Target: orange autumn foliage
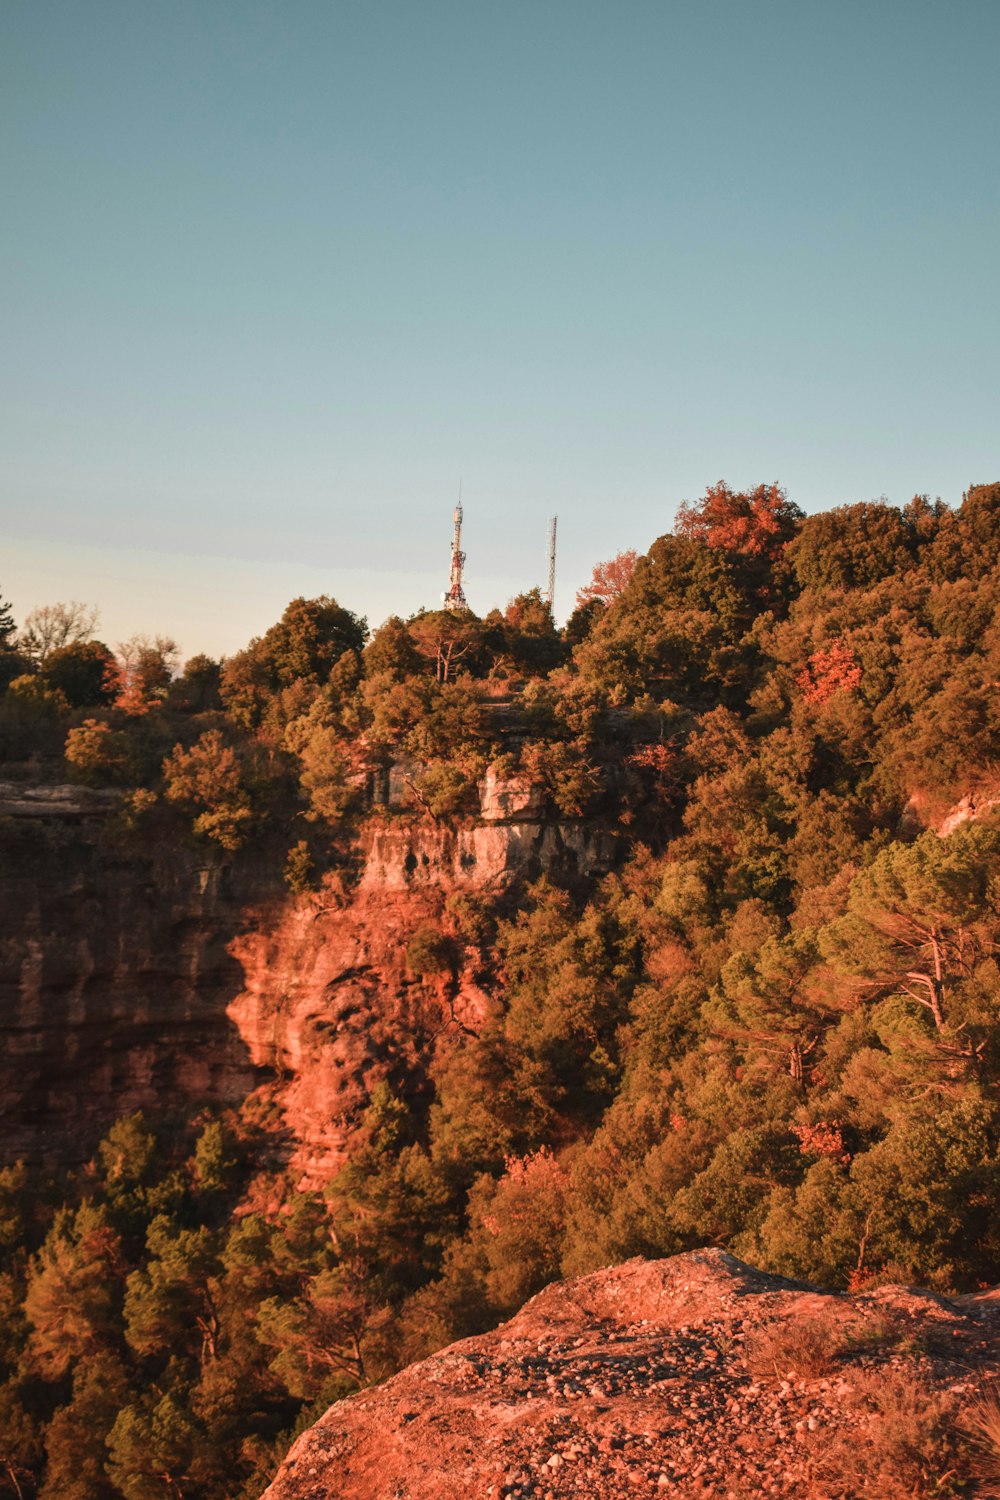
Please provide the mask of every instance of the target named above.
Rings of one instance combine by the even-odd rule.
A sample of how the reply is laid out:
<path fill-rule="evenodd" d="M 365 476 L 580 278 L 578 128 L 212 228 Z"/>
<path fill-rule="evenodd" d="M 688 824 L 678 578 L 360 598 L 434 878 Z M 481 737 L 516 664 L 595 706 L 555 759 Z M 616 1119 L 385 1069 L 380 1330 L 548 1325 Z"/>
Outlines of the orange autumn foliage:
<path fill-rule="evenodd" d="M 704 541 L 708 546 L 751 556 L 776 557 L 790 538 L 801 513 L 777 484 L 762 484 L 745 491 L 733 491 L 723 480 L 708 488 L 704 498 L 694 505 L 684 501 L 679 508 L 675 528 L 676 534 Z"/>
<path fill-rule="evenodd" d="M 850 692 L 861 683 L 862 673 L 853 652 L 841 641 L 837 640 L 809 656 L 806 667 L 797 675 L 796 682 L 806 701 L 817 705 L 825 703 L 837 692 Z"/>
<path fill-rule="evenodd" d="M 576 604 L 578 608 L 594 600 L 608 605 L 622 593 L 630 581 L 635 570 L 638 554 L 633 548 L 619 553 L 613 558 L 595 565 L 590 582 L 579 590 L 576 596 Z"/>

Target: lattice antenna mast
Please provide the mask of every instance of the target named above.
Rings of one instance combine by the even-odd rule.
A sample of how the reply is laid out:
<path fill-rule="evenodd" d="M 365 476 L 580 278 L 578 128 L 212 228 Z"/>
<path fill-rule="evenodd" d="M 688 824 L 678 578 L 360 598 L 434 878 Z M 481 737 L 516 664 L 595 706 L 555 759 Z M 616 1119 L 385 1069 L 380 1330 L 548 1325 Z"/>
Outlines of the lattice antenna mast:
<path fill-rule="evenodd" d="M 556 544 L 557 516 L 553 516 L 550 521 L 549 528 L 549 558 L 548 581 L 546 598 L 551 610 L 554 606 L 555 570 L 556 558 Z"/>
<path fill-rule="evenodd" d="M 468 607 L 463 588 L 462 577 L 466 557 L 461 548 L 461 531 L 463 516 L 463 508 L 460 500 L 454 511 L 453 521 L 454 525 L 451 558 L 450 583 L 448 591 L 442 595 L 442 604 L 444 608 L 452 610 L 466 610 Z"/>

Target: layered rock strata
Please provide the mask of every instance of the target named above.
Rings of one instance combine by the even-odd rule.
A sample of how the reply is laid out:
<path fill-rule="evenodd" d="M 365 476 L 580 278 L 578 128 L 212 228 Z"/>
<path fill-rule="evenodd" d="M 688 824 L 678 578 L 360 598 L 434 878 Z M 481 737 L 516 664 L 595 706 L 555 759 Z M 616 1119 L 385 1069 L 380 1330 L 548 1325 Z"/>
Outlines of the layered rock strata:
<path fill-rule="evenodd" d="M 28 818 L 4 835 L 0 865 L 0 1151 L 2 1158 L 62 1166 L 85 1160 L 110 1122 L 137 1109 L 169 1114 L 190 1101 L 236 1102 L 261 1080 L 247 1048 L 225 1013 L 226 1003 L 241 988 L 242 972 L 227 946 L 240 924 L 246 894 L 233 887 L 231 872 L 182 851 L 122 854 L 102 845 L 92 827 L 51 819 L 51 800 L 42 825 Z"/>
<path fill-rule="evenodd" d="M 446 971 L 423 979 L 409 970 L 406 948 L 421 925 L 443 926 L 446 901 L 455 892 L 504 894 L 544 872 L 588 878 L 612 867 L 618 852 L 613 834 L 593 825 L 545 821 L 542 793 L 530 782 L 486 775 L 479 818 L 440 822 L 397 804 L 407 781 L 404 767 L 395 770 L 397 801 L 374 813 L 360 835 L 354 876 L 328 878 L 319 892 L 292 898 L 280 880 L 281 855 L 249 852 L 229 861 L 216 850 L 119 838 L 109 825 L 121 795 L 65 786 L 0 785 L 0 947 L 0 1159 L 66 1165 L 85 1160 L 110 1122 L 139 1108 L 160 1116 L 199 1104 L 237 1103 L 258 1086 L 273 1094 L 282 1118 L 284 1147 L 301 1182 L 319 1186 L 342 1162 L 374 1083 L 384 1078 L 401 1090 L 418 1083 L 430 1049 L 448 1028 L 479 1028 L 489 1009 L 477 952 L 457 943 Z"/>

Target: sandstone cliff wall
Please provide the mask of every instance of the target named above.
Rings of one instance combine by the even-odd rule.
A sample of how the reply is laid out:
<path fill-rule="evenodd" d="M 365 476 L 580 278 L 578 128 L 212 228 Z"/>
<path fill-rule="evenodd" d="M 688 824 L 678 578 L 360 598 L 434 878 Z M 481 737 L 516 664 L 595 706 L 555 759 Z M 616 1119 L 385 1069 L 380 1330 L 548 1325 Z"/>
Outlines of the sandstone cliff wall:
<path fill-rule="evenodd" d="M 481 1026 L 491 1002 L 478 969 L 480 956 L 457 945 L 451 971 L 422 980 L 407 968 L 406 947 L 421 924 L 440 925 L 447 897 L 455 891 L 508 893 L 543 871 L 589 877 L 613 866 L 617 844 L 608 829 L 546 821 L 539 791 L 529 784 L 486 777 L 479 819 L 445 824 L 409 810 L 376 813 L 361 834 L 357 874 L 347 885 L 330 876 L 319 892 L 292 898 L 280 883 L 280 860 L 235 859 L 164 842 L 122 844 L 104 833 L 118 800 L 63 787 L 13 787 L 0 809 L 0 1157 L 63 1164 L 85 1160 L 111 1121 L 138 1108 L 160 1115 L 201 1103 L 237 1102 L 256 1087 L 272 1094 L 282 1116 L 285 1147 L 302 1181 L 320 1183 L 339 1165 L 374 1083 L 384 1077 L 400 1088 L 417 1087 L 428 1050 L 448 1028 Z"/>
<path fill-rule="evenodd" d="M 320 1184 L 340 1165 L 374 1082 L 388 1078 L 396 1087 L 419 1086 L 423 1058 L 450 1028 L 479 1029 L 493 1002 L 477 971 L 478 953 L 457 946 L 453 968 L 428 980 L 410 973 L 405 954 L 413 934 L 424 924 L 441 925 L 448 896 L 455 892 L 505 892 L 544 870 L 574 871 L 586 876 L 611 867 L 616 845 L 608 833 L 581 826 L 548 825 L 537 818 L 532 803 L 493 817 L 496 804 L 488 784 L 482 822 L 460 827 L 406 815 L 372 823 L 363 837 L 364 864 L 356 887 L 346 894 L 331 880 L 321 892 L 291 901 L 254 924 L 230 945 L 245 975 L 244 987 L 227 1008 L 254 1064 L 273 1073 L 275 1093 L 294 1144 L 293 1163 L 305 1184 Z"/>
<path fill-rule="evenodd" d="M 54 835 L 48 811 L 44 831 L 26 821 L 13 837 L 7 827 L 0 846 L 0 1148 L 3 1158 L 63 1164 L 85 1159 L 109 1122 L 138 1108 L 162 1112 L 192 1099 L 236 1101 L 260 1078 L 247 1049 L 225 1014 L 225 1001 L 240 989 L 241 972 L 227 945 L 241 920 L 245 897 L 224 868 L 203 864 L 191 852 L 158 850 L 150 854 L 112 855 L 92 827 L 59 825 Z"/>

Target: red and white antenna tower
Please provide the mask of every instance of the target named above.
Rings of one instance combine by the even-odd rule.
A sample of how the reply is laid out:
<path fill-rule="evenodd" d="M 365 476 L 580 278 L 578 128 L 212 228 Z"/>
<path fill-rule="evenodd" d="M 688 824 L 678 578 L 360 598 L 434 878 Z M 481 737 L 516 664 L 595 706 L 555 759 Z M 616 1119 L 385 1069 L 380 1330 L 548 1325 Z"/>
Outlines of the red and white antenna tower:
<path fill-rule="evenodd" d="M 461 499 L 455 509 L 453 519 L 454 523 L 449 590 L 441 595 L 442 606 L 446 609 L 458 611 L 468 609 L 462 582 L 462 575 L 466 557 L 461 548 L 461 532 L 463 512 Z"/>

